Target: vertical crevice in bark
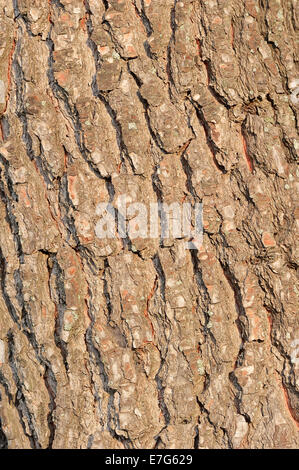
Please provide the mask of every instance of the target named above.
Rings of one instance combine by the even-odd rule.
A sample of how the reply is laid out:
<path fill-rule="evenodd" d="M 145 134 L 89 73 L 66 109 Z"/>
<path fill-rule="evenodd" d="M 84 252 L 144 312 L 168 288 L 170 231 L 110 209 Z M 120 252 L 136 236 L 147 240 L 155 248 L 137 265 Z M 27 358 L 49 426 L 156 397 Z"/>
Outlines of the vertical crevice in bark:
<path fill-rule="evenodd" d="M 7 336 L 8 348 L 8 352 L 9 366 L 10 366 L 17 391 L 15 397 L 14 404 L 18 411 L 20 419 L 25 435 L 29 438 L 32 449 L 36 449 L 41 448 L 38 438 L 35 421 L 33 416 L 29 408 L 25 399 L 23 388 L 24 387 L 23 382 L 19 373 L 15 357 L 15 351 L 14 336 L 12 331 L 9 331 Z"/>
<path fill-rule="evenodd" d="M 66 372 L 68 373 L 69 369 L 67 358 L 68 354 L 66 342 L 62 338 L 62 332 L 64 325 L 64 316 L 66 309 L 66 297 L 64 285 L 64 279 L 63 272 L 59 264 L 55 255 L 51 255 L 49 259 L 48 264 L 50 261 L 50 271 L 49 269 L 50 280 L 52 276 L 54 277 L 55 293 L 53 291 L 53 295 L 52 299 L 54 300 L 56 307 L 56 316 L 54 336 L 56 346 L 60 349 L 62 357 Z"/>

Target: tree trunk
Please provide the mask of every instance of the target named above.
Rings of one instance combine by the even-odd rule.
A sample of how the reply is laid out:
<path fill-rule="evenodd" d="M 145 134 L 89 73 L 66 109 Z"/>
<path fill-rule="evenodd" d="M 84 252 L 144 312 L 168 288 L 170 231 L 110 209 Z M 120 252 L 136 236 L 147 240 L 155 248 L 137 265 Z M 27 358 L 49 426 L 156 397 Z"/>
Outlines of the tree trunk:
<path fill-rule="evenodd" d="M 296 316 L 296 233 L 299 217 L 295 202 L 296 186 L 297 123 L 299 74 L 296 70 L 295 37 L 298 20 L 295 0 L 43 0 L 1 0 L 0 110 L 1 122 L 0 163 L 0 313 L 0 448 L 289 448 L 298 446 L 298 365 L 299 334 Z M 159 225 L 167 203 L 192 208 L 203 203 L 203 242 L 191 238 L 191 234 L 150 233 L 149 218 L 142 234 L 135 218 L 136 201 L 148 209 L 159 201 Z M 117 204 L 126 194 L 129 211 L 125 217 Z M 120 231 L 119 219 L 136 229 Z M 116 232 L 101 236 L 108 226 Z"/>

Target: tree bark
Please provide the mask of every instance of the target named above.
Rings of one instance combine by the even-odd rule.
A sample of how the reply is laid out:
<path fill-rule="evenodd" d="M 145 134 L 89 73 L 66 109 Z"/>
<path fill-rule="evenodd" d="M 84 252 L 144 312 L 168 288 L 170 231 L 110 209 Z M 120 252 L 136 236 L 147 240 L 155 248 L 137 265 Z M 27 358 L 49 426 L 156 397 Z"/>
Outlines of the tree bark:
<path fill-rule="evenodd" d="M 299 215 L 296 211 L 298 90 L 299 76 L 296 66 L 295 39 L 298 26 L 298 3 L 294 0 L 43 0 L 0 0 L 0 114 L 1 118 L 0 167 L 0 395 L 0 448 L 290 448 L 298 446 L 298 351 L 299 347 L 296 237 Z M 98 238 L 99 203 L 114 205 L 125 194 L 129 202 L 150 203 L 203 203 L 203 244 L 186 250 L 187 237 L 133 237 Z"/>

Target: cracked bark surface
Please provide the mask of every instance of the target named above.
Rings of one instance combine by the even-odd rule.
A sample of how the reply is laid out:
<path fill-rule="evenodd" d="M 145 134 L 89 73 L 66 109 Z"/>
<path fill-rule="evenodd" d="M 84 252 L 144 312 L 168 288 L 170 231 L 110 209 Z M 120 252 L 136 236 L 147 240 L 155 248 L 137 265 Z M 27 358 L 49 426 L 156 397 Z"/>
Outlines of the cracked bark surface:
<path fill-rule="evenodd" d="M 0 0 L 0 220 L 0 448 L 289 448 L 298 447 L 298 347 L 299 343 L 296 230 L 299 218 L 296 202 L 298 185 L 297 152 L 299 144 L 297 133 L 299 76 L 295 41 L 298 28 L 298 3 L 294 0 L 61 0 Z M 95 233 L 97 205 L 101 202 L 113 203 L 122 193 L 139 202 L 203 202 L 204 240 L 200 250 L 185 250 L 185 239 L 99 239 Z"/>

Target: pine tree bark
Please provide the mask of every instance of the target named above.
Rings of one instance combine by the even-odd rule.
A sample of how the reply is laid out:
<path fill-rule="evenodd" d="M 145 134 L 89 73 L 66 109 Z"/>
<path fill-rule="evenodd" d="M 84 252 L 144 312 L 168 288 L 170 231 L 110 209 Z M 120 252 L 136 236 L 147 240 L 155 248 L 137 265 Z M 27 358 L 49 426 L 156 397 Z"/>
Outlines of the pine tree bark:
<path fill-rule="evenodd" d="M 298 354 L 299 349 L 296 233 L 299 217 L 295 199 L 299 173 L 296 169 L 299 72 L 296 68 L 295 39 L 298 26 L 298 3 L 294 0 L 43 0 L 0 0 L 0 110 L 1 122 L 0 157 L 0 395 L 0 448 L 290 448 L 298 446 Z M 133 202 L 203 203 L 204 236 L 201 248 L 186 251 L 184 238 L 99 238 L 96 233 L 98 203 L 113 203 L 125 193 Z"/>

